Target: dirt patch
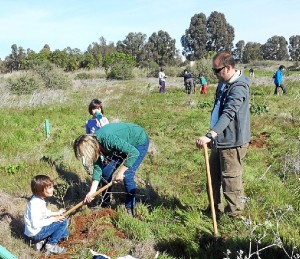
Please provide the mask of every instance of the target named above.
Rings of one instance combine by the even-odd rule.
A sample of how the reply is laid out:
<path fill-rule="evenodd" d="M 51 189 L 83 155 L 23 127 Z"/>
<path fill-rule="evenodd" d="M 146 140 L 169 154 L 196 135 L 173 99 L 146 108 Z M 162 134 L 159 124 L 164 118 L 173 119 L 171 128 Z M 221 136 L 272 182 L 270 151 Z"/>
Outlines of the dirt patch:
<path fill-rule="evenodd" d="M 270 133 L 267 132 L 263 132 L 255 136 L 255 138 L 251 140 L 250 145 L 250 146 L 258 148 L 267 148 L 269 147 L 268 138 L 270 137 Z"/>
<path fill-rule="evenodd" d="M 72 229 L 69 231 L 71 232 L 68 240 L 61 241 L 59 245 L 67 248 L 67 252 L 61 255 L 53 255 L 45 256 L 44 254 L 39 258 L 50 258 L 61 259 L 74 258 L 76 255 L 76 249 L 83 245 L 86 247 L 92 247 L 105 231 L 109 229 L 112 230 L 115 236 L 121 239 L 125 239 L 125 234 L 117 230 L 112 223 L 103 222 L 102 218 L 108 218 L 112 219 L 116 216 L 116 212 L 111 209 L 100 209 L 102 210 L 93 211 L 86 215 L 76 215 L 70 219 L 70 223 Z M 115 257 L 116 255 L 113 251 L 105 254 L 111 257 Z"/>

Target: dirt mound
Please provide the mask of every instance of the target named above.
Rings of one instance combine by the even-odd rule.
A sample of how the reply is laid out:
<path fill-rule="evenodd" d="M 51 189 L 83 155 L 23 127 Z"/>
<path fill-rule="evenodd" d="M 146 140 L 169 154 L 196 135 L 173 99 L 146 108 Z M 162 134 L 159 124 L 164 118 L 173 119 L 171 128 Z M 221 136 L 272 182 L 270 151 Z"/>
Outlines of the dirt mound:
<path fill-rule="evenodd" d="M 253 146 L 257 148 L 265 148 L 269 147 L 268 138 L 270 137 L 270 133 L 266 132 L 263 132 L 255 136 L 255 138 L 251 140 L 250 145 L 251 146 Z"/>
<path fill-rule="evenodd" d="M 67 248 L 67 252 L 62 255 L 51 255 L 47 257 L 43 255 L 39 258 L 65 258 L 74 258 L 75 255 L 78 255 L 78 247 L 92 247 L 98 239 L 102 236 L 105 231 L 113 231 L 115 236 L 121 239 L 125 239 L 125 234 L 117 230 L 111 223 L 103 222 L 102 218 L 111 218 L 115 217 L 116 213 L 113 209 L 102 209 L 101 210 L 93 211 L 86 215 L 77 215 L 73 216 L 70 220 L 70 224 L 71 228 L 70 231 L 70 235 L 68 239 L 61 242 L 60 245 Z M 111 257 L 117 256 L 113 251 L 105 254 Z"/>

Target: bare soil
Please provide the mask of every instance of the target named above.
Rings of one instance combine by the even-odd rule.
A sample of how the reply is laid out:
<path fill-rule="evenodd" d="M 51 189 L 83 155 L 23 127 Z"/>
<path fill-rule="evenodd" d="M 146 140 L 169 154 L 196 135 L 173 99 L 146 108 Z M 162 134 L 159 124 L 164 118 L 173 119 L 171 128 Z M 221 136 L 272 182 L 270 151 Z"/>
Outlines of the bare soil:
<path fill-rule="evenodd" d="M 255 138 L 251 140 L 250 145 L 251 146 L 253 146 L 257 148 L 267 148 L 269 147 L 268 138 L 270 137 L 270 133 L 266 132 L 263 132 L 255 136 Z"/>
<path fill-rule="evenodd" d="M 62 255 L 51 255 L 49 256 L 41 255 L 40 259 L 43 258 L 54 258 L 59 259 L 74 258 L 74 252 L 76 256 L 76 250 L 79 246 L 83 246 L 92 247 L 102 234 L 109 229 L 112 229 L 115 235 L 116 236 L 121 239 L 125 239 L 125 234 L 117 230 L 112 223 L 101 222 L 100 218 L 107 217 L 111 218 L 115 217 L 116 213 L 113 209 L 102 209 L 101 210 L 93 211 L 87 215 L 76 215 L 72 217 L 70 221 L 70 225 L 72 225 L 72 230 L 68 239 L 61 242 L 59 245 L 67 248 L 67 252 Z M 115 257 L 116 255 L 112 250 L 110 253 L 106 253 L 106 255 L 111 257 Z"/>

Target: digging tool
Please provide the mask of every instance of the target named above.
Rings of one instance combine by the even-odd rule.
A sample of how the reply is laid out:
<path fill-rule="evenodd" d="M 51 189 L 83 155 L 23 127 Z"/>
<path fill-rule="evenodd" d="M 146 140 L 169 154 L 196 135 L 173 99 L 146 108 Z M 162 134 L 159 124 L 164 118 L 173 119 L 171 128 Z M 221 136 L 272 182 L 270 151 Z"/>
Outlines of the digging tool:
<path fill-rule="evenodd" d="M 212 216 L 213 221 L 214 233 L 215 236 L 218 236 L 218 232 L 217 225 L 215 208 L 214 203 L 212 186 L 210 170 L 208 155 L 208 151 L 207 144 L 203 144 L 204 152 L 206 168 L 207 177 L 208 189 L 210 203 Z"/>
<path fill-rule="evenodd" d="M 115 182 L 113 181 L 109 183 L 108 184 L 101 188 L 93 194 L 91 195 L 91 199 L 92 198 L 103 192 L 105 190 L 112 186 Z M 62 215 L 65 217 L 67 216 L 85 204 L 83 201 L 79 203 L 67 211 Z"/>

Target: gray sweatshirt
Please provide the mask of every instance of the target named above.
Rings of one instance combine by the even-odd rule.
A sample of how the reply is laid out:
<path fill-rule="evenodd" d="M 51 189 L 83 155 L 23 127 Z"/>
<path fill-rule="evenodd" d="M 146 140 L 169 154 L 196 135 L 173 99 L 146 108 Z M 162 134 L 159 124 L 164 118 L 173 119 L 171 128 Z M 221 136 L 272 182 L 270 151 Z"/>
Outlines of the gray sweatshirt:
<path fill-rule="evenodd" d="M 241 73 L 238 69 L 234 75 L 226 85 L 223 92 L 220 105 L 219 114 L 219 118 L 216 124 L 212 129 L 213 131 L 217 132 L 217 136 L 216 141 L 217 148 L 228 148 L 237 147 L 250 142 L 251 133 L 250 132 L 250 92 L 249 88 L 250 80 Z"/>

